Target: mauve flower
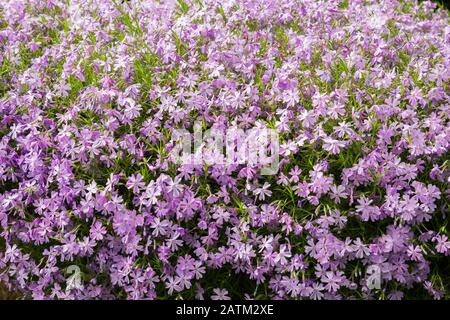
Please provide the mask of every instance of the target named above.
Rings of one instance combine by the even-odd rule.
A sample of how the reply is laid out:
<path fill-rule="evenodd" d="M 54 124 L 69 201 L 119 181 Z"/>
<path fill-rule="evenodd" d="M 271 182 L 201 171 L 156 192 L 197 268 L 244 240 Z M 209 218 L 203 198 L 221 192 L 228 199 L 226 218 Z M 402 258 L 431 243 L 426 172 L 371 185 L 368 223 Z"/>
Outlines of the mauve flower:
<path fill-rule="evenodd" d="M 1 281 L 30 299 L 203 299 L 207 291 L 211 298 L 227 299 L 231 291 L 235 299 L 382 299 L 401 299 L 422 296 L 438 299 L 448 296 L 448 270 L 443 262 L 450 253 L 448 234 L 448 187 L 450 44 L 448 14 L 429 1 L 416 3 L 300 0 L 256 0 L 192 1 L 88 1 L 54 2 L 1 0 L 0 5 L 0 93 L 0 259 Z M 201 141 L 206 130 L 211 128 L 237 144 L 230 161 L 224 161 L 228 150 L 211 149 L 212 139 L 193 143 L 185 164 L 178 163 L 172 153 L 178 148 L 174 133 L 183 130 Z M 247 151 L 248 143 L 260 141 L 266 128 L 277 134 L 270 157 L 255 157 L 256 148 Z M 79 266 L 84 290 L 71 288 L 68 267 Z M 370 268 L 379 267 L 382 290 L 366 286 Z M 262 169 L 272 165 L 279 171 L 267 176 Z"/>
<path fill-rule="evenodd" d="M 226 289 L 214 288 L 213 291 L 214 294 L 211 297 L 212 300 L 231 300 L 228 296 L 228 292 Z"/>

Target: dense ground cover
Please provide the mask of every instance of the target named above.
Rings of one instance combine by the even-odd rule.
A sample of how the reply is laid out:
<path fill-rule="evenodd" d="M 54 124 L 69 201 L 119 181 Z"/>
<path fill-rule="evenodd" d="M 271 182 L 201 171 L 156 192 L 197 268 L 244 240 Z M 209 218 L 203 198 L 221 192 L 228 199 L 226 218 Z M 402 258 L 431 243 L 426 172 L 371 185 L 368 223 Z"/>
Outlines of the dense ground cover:
<path fill-rule="evenodd" d="M 171 1 L 47 0 L 0 0 L 0 280 L 27 298 L 91 299 L 95 298 L 206 299 L 300 299 L 409 299 L 449 298 L 450 269 L 449 198 L 450 25 L 448 12 L 429 2 L 402 1 L 214 0 Z M 264 125 L 279 132 L 280 156 L 279 171 L 273 175 L 261 175 L 259 165 L 178 165 L 169 154 L 175 144 L 171 133 L 180 127 L 191 130 L 196 120 L 206 128 L 226 129 L 234 125 L 244 129 Z M 370 286 L 374 269 L 381 286 Z M 81 282 L 72 276 L 74 266 L 80 270 Z"/>

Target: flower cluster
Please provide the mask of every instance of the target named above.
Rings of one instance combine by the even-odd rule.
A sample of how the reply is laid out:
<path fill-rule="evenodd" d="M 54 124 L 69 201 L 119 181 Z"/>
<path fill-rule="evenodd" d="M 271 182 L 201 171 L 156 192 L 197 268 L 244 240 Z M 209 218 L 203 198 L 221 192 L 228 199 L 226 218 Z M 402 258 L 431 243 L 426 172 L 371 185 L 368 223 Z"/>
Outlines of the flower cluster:
<path fill-rule="evenodd" d="M 0 280 L 27 299 L 369 299 L 448 298 L 450 281 L 449 176 L 450 124 L 450 14 L 433 3 L 401 0 L 175 0 L 171 1 L 57 0 L 0 0 Z M 169 156 L 176 145 L 172 133 L 180 129 L 192 132 L 196 122 L 214 129 L 268 127 L 279 133 L 279 160 L 277 173 L 262 176 L 259 163 L 178 164 Z M 68 280 L 75 265 L 82 288 Z"/>

